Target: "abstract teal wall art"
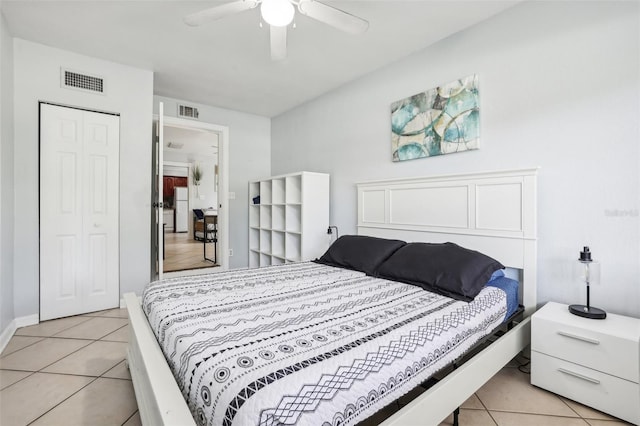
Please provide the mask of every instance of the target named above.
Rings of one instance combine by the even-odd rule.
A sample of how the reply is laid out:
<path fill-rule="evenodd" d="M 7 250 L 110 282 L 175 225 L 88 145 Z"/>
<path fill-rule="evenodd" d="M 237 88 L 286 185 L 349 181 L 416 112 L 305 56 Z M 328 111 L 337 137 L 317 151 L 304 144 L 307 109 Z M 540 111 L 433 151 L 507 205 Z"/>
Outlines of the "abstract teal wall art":
<path fill-rule="evenodd" d="M 479 101 L 478 76 L 474 74 L 396 102 L 391 105 L 392 150 L 394 162 L 434 156 L 471 150 L 479 149 Z"/>

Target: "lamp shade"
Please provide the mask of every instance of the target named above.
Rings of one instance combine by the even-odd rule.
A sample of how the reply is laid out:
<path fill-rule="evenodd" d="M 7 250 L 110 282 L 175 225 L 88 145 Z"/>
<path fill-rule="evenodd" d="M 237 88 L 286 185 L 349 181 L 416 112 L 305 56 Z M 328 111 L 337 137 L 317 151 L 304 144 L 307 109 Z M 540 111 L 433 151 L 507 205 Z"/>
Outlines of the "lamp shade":
<path fill-rule="evenodd" d="M 289 25 L 293 19 L 295 11 L 294 7 L 289 0 L 263 0 L 261 6 L 261 14 L 264 21 L 273 26 L 280 27 Z"/>
<path fill-rule="evenodd" d="M 600 284 L 600 263 L 596 261 L 592 260 L 586 261 L 578 259 L 574 264 L 574 279 L 577 284 L 596 285 Z"/>

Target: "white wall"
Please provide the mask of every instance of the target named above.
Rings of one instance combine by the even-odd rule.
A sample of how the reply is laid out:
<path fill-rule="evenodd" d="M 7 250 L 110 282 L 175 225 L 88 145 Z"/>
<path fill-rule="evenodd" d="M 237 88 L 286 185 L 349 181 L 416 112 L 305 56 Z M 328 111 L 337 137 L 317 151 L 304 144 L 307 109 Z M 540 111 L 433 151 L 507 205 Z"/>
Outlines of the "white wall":
<path fill-rule="evenodd" d="M 229 258 L 229 268 L 248 267 L 248 181 L 270 176 L 270 168 L 271 148 L 270 144 L 271 122 L 270 118 L 215 107 L 185 102 L 199 109 L 199 121 L 214 124 L 225 126 L 229 127 L 229 191 L 235 193 L 235 199 L 229 200 L 229 248 L 234 250 L 234 256 Z M 163 101 L 165 115 L 175 117 L 179 100 L 154 95 L 154 110 L 157 114 L 157 104 Z"/>
<path fill-rule="evenodd" d="M 141 292 L 150 279 L 150 252 L 151 146 L 153 79 L 152 72 L 89 57 L 15 38 L 14 48 L 15 82 L 15 213 L 15 286 L 14 291 L 16 316 L 30 315 L 39 311 L 38 183 L 38 101 L 45 101 L 120 114 L 120 293 L 131 291 Z M 92 94 L 60 87 L 60 67 L 105 77 L 106 83 L 106 95 Z"/>
<path fill-rule="evenodd" d="M 13 271 L 14 212 L 13 168 L 13 40 L 8 31 L 4 16 L 0 12 L 0 334 L 6 329 L 14 318 Z"/>
<path fill-rule="evenodd" d="M 584 286 L 571 284 L 571 264 L 584 244 L 591 246 L 594 256 L 602 262 L 602 286 L 592 288 L 592 304 L 611 311 L 640 317 L 640 221 L 639 78 L 639 4 L 635 2 L 527 2 L 300 107 L 272 120 L 272 173 L 278 174 L 302 170 L 331 172 L 331 220 L 343 234 L 356 232 L 356 182 L 374 179 L 540 166 L 539 188 L 538 300 L 585 304 Z M 390 103 L 474 72 L 479 74 L 481 105 L 481 150 L 398 163 L 391 163 L 390 128 Z"/>
<path fill-rule="evenodd" d="M 212 208 L 217 210 L 218 206 L 218 193 L 216 185 L 215 172 L 215 166 L 217 162 L 217 158 L 211 157 L 203 157 L 194 163 L 200 167 L 203 172 L 202 178 L 197 188 L 194 184 L 190 186 L 190 209 L 205 209 Z"/>

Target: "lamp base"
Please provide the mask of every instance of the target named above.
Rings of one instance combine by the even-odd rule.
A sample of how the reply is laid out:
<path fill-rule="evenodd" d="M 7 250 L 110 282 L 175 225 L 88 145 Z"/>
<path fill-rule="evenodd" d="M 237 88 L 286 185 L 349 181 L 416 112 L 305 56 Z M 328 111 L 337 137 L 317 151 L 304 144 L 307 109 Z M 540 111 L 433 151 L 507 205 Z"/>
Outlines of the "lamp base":
<path fill-rule="evenodd" d="M 583 317 L 591 319 L 606 319 L 606 312 L 601 309 L 593 307 L 588 307 L 585 305 L 570 305 L 568 309 L 572 314 Z"/>

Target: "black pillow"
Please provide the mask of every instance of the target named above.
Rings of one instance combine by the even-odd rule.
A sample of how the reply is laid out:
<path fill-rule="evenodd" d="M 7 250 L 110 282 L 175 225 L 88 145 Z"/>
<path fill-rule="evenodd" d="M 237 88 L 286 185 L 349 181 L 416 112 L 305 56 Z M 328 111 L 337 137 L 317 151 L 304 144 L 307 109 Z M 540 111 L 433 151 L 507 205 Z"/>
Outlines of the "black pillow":
<path fill-rule="evenodd" d="M 479 293 L 495 271 L 504 268 L 502 264 L 494 259 L 479 252 L 467 249 L 449 242 L 442 244 L 420 243 L 410 243 L 399 249 L 386 261 L 379 267 L 378 276 L 387 279 L 416 285 L 428 290 L 459 300 L 470 301 Z"/>
<path fill-rule="evenodd" d="M 374 275 L 381 264 L 386 260 L 397 250 L 406 244 L 404 241 L 396 240 L 392 240 L 365 236 L 347 235 L 339 238 L 332 244 L 324 255 L 315 261 L 318 263 L 360 271 L 370 275 Z"/>

